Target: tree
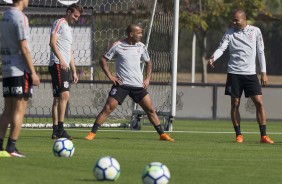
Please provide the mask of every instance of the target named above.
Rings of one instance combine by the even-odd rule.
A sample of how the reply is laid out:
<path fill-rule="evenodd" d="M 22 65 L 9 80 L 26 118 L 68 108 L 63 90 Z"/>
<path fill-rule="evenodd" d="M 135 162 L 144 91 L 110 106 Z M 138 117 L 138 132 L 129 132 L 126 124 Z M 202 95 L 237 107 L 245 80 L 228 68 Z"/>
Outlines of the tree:
<path fill-rule="evenodd" d="M 209 32 L 220 29 L 223 27 L 227 27 L 231 23 L 232 19 L 231 14 L 234 9 L 244 9 L 248 16 L 248 18 L 252 19 L 258 15 L 258 13 L 263 12 L 266 14 L 268 14 L 264 9 L 264 5 L 262 1 L 258 0 L 197 0 L 186 0 L 181 2 L 181 7 L 180 18 L 179 22 L 180 28 L 187 28 L 191 31 L 195 33 L 198 41 L 201 56 L 202 66 L 202 82 L 207 83 L 207 64 L 208 60 L 207 51 L 207 36 Z"/>

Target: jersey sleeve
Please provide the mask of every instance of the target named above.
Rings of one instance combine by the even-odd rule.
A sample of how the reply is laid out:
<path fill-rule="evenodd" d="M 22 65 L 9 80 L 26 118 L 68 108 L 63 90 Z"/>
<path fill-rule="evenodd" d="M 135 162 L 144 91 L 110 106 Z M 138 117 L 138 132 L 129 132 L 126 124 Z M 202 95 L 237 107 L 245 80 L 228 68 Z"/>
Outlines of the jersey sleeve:
<path fill-rule="evenodd" d="M 115 57 L 116 53 L 116 51 L 118 43 L 114 43 L 110 48 L 104 55 L 104 57 L 108 59 L 109 60 L 110 60 Z"/>
<path fill-rule="evenodd" d="M 227 48 L 229 44 L 229 37 L 228 30 L 224 35 L 221 41 L 219 46 L 216 51 L 215 51 L 213 55 L 214 57 L 214 61 L 216 61 L 223 53 Z"/>
<path fill-rule="evenodd" d="M 19 17 L 16 23 L 16 27 L 18 38 L 19 40 L 23 40 L 27 39 L 28 35 L 27 29 L 28 27 L 28 20 L 26 16 L 23 15 Z"/>
<path fill-rule="evenodd" d="M 58 19 L 60 20 L 55 21 L 53 25 L 52 24 L 51 33 L 53 36 L 54 34 L 58 36 L 59 35 L 61 35 L 64 24 L 63 23 L 63 19 Z"/>
<path fill-rule="evenodd" d="M 146 46 L 144 44 L 143 49 L 143 51 L 141 57 L 141 61 L 149 62 L 150 60 L 149 54 Z"/>
<path fill-rule="evenodd" d="M 260 66 L 261 72 L 266 72 L 266 63 L 264 51 L 264 44 L 262 35 L 260 29 L 257 29 L 256 45 L 257 53 Z"/>

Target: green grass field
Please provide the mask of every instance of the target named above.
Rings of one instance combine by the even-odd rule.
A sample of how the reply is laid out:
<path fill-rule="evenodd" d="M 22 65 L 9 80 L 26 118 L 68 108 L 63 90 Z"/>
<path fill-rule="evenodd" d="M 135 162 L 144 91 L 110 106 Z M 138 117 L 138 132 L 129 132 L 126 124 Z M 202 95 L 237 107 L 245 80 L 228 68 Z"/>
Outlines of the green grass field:
<path fill-rule="evenodd" d="M 277 122 L 269 122 L 267 128 L 268 134 L 276 143 L 272 145 L 260 144 L 258 127 L 255 122 L 242 122 L 241 128 L 246 142 L 239 144 L 234 142 L 235 136 L 233 132 L 233 127 L 229 121 L 174 121 L 174 131 L 170 133 L 177 142 L 169 142 L 159 141 L 157 133 L 153 131 L 152 127 L 142 127 L 142 131 L 129 131 L 129 129 L 111 129 L 101 128 L 94 141 L 86 141 L 82 138 L 88 133 L 89 129 L 69 129 L 69 133 L 75 138 L 73 141 L 76 149 L 73 157 L 69 158 L 58 158 L 52 155 L 52 150 L 53 140 L 50 140 L 51 130 L 23 129 L 17 145 L 21 152 L 26 154 L 27 158 L 0 158 L 0 183 L 19 184 L 54 184 L 69 183 L 76 184 L 101 183 L 105 184 L 114 182 L 100 182 L 95 179 L 92 173 L 92 169 L 96 159 L 102 156 L 110 155 L 116 158 L 119 162 L 121 166 L 121 177 L 114 183 L 121 184 L 141 184 L 141 174 L 144 167 L 149 163 L 154 161 L 158 161 L 167 165 L 171 173 L 171 184 L 243 184 L 248 184 L 253 183 L 260 184 L 277 183 L 282 183 L 282 124 Z"/>

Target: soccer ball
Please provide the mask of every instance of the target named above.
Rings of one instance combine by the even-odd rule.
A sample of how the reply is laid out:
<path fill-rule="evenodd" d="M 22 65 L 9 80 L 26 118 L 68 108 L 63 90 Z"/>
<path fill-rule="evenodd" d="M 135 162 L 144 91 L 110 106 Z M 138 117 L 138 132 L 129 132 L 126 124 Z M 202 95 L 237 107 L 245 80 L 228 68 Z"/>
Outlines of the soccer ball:
<path fill-rule="evenodd" d="M 103 181 L 107 180 L 114 181 L 118 179 L 120 175 L 120 165 L 116 159 L 110 156 L 106 156 L 98 159 L 95 164 L 93 169 L 93 173 L 97 180 Z"/>
<path fill-rule="evenodd" d="M 169 183 L 170 177 L 170 173 L 166 165 L 163 164 L 159 162 L 152 162 L 145 167 L 143 171 L 142 178 L 143 184 L 165 184 Z"/>
<path fill-rule="evenodd" d="M 57 139 L 54 143 L 53 148 L 53 152 L 56 157 L 72 157 L 74 153 L 75 149 L 73 144 L 72 141 L 66 138 L 61 138 Z"/>

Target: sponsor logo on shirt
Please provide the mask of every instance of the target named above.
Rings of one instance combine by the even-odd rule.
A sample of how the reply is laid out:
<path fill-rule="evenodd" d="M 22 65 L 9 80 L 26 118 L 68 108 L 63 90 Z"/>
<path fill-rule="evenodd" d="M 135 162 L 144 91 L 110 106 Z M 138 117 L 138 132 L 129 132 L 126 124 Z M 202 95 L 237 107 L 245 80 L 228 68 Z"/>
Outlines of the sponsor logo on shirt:
<path fill-rule="evenodd" d="M 11 93 L 14 94 L 23 94 L 23 90 L 21 86 L 17 86 L 15 87 L 11 87 Z"/>

